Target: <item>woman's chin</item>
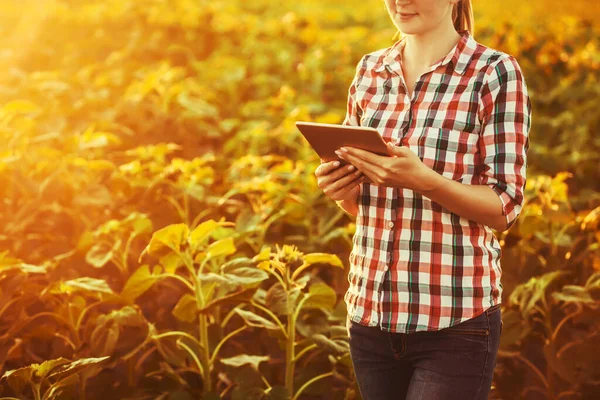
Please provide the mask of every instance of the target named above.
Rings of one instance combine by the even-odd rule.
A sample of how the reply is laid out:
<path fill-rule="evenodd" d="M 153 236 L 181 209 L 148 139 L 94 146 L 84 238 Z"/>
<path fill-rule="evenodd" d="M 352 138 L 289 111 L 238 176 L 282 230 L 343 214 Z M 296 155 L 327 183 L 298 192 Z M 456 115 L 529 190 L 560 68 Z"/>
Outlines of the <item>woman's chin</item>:
<path fill-rule="evenodd" d="M 418 28 L 407 26 L 404 24 L 394 24 L 397 29 L 405 35 L 410 35 L 419 33 L 420 31 Z"/>
<path fill-rule="evenodd" d="M 419 31 L 419 25 L 411 21 L 401 21 L 399 17 L 393 21 L 395 27 L 400 31 L 406 34 L 411 34 L 418 33 Z"/>

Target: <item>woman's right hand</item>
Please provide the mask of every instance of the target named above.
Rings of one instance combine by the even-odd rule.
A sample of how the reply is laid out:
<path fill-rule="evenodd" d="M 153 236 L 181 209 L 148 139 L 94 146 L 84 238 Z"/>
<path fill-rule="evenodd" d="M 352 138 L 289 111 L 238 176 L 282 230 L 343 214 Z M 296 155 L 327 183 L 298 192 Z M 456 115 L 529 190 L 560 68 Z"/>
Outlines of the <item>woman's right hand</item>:
<path fill-rule="evenodd" d="M 359 184 L 366 180 L 366 176 L 350 164 L 338 164 L 336 167 L 335 163 L 340 161 L 332 161 L 328 162 L 322 163 L 315 170 L 318 185 L 328 197 L 335 201 L 348 200 L 354 200 L 358 197 L 360 190 Z"/>

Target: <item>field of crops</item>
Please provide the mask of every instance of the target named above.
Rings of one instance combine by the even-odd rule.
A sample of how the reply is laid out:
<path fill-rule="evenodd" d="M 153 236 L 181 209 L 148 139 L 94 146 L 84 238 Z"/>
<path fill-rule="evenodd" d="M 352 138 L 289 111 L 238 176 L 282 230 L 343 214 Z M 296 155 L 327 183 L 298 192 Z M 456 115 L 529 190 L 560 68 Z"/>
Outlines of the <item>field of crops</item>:
<path fill-rule="evenodd" d="M 381 0 L 276 2 L 264 0 L 26 0 L 0 2 L 0 385 L 1 399 L 219 399 L 360 400 L 348 350 L 344 302 L 354 221 L 319 190 L 314 173 L 320 161 L 293 125 L 296 120 L 341 123 L 345 114 L 347 90 L 361 55 L 391 45 L 395 31 Z M 600 28 L 593 16 L 600 16 L 600 6 L 584 1 L 475 1 L 475 40 L 515 56 L 523 68 L 533 103 L 526 194 L 527 203 L 514 227 L 497 235 L 502 245 L 503 335 L 490 399 L 600 399 L 600 194 Z"/>

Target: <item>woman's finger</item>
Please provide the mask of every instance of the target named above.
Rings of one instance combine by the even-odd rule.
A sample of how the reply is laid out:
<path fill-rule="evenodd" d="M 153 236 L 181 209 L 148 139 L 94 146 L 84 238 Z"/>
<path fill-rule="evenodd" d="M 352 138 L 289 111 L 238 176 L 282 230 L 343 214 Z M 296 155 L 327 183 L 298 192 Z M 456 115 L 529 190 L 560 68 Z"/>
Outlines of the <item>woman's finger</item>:
<path fill-rule="evenodd" d="M 344 190 L 348 186 L 354 187 L 355 182 L 363 175 L 359 171 L 355 172 L 347 175 L 333 183 L 327 187 L 327 193 L 330 197 L 335 194 L 339 194 L 339 192 Z"/>
<path fill-rule="evenodd" d="M 338 190 L 341 188 L 343 188 L 353 182 L 356 178 L 362 176 L 360 175 L 364 175 L 360 172 L 362 171 L 356 170 L 354 172 L 350 173 L 339 179 L 339 180 L 332 184 L 334 190 Z"/>
<path fill-rule="evenodd" d="M 326 184 L 330 184 L 332 185 L 344 177 L 348 175 L 350 175 L 356 171 L 358 171 L 354 166 L 350 165 L 345 165 L 347 166 L 340 167 L 335 171 L 329 174 L 326 179 Z"/>
<path fill-rule="evenodd" d="M 365 181 L 366 176 L 361 174 L 355 178 L 345 185 L 335 190 L 331 193 L 329 197 L 333 199 L 338 199 L 343 198 L 352 190 L 361 183 Z"/>
<path fill-rule="evenodd" d="M 324 176 L 329 174 L 339 167 L 340 163 L 337 161 L 329 161 L 331 162 L 324 163 L 318 166 L 315 171 L 315 175 L 318 177 Z"/>

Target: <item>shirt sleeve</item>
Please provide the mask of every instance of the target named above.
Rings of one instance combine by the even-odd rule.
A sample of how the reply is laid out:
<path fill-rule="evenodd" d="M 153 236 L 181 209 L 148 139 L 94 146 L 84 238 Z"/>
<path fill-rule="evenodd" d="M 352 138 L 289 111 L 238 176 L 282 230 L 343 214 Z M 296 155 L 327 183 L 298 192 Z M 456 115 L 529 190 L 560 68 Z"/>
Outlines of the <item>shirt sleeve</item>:
<path fill-rule="evenodd" d="M 529 132 L 531 125 L 531 104 L 525 80 L 519 64 L 513 56 L 507 55 L 489 65 L 484 78 L 480 100 L 480 116 L 482 123 L 482 128 L 478 144 L 483 166 L 480 176 L 480 183 L 490 186 L 499 197 L 502 204 L 502 210 L 508 229 L 514 224 L 524 204 L 524 190 L 526 182 L 527 153 L 529 146 Z"/>
<path fill-rule="evenodd" d="M 360 126 L 360 120 L 362 116 L 362 110 L 357 103 L 356 94 L 357 90 L 357 86 L 361 78 L 364 71 L 364 61 L 365 57 L 363 56 L 356 66 L 356 70 L 355 75 L 350 86 L 348 90 L 347 105 L 346 115 L 342 125 Z"/>

